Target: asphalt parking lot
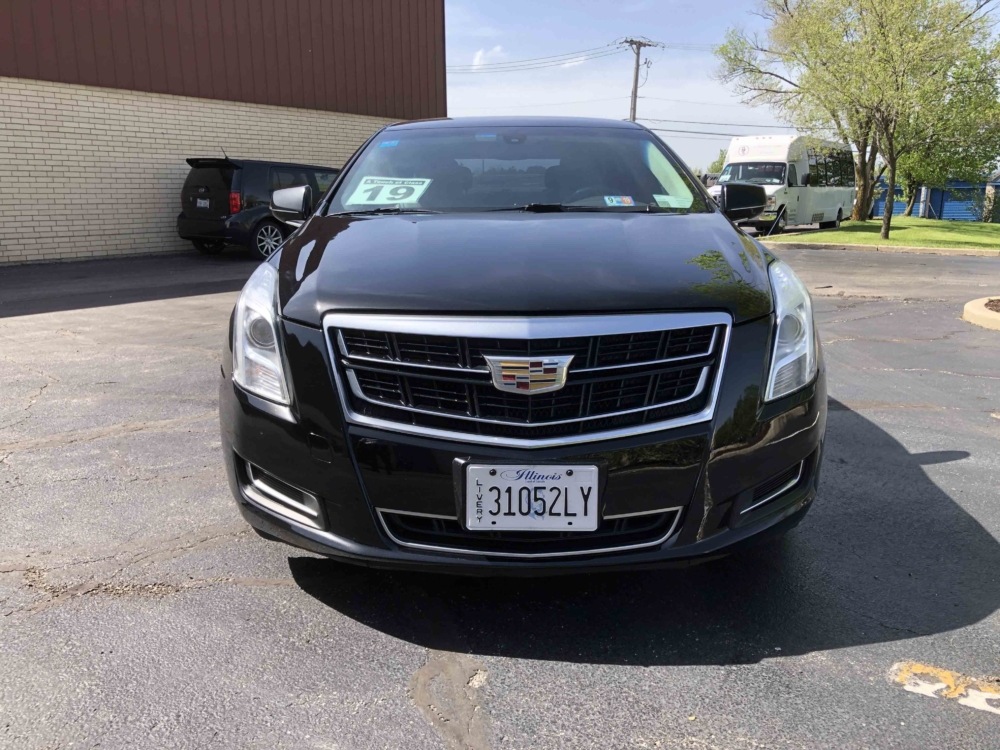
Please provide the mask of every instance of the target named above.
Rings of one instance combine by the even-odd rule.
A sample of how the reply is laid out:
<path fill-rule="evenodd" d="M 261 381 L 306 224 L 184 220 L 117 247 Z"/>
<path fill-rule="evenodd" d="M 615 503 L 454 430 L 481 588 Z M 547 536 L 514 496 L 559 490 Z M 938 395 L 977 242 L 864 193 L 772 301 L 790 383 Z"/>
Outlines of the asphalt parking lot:
<path fill-rule="evenodd" d="M 216 411 L 219 354 L 235 294 L 255 264 L 243 258 L 180 256 L 2 269 L 0 281 L 0 745 L 8 747 L 605 748 L 996 747 L 1000 731 L 1000 634 L 1000 335 L 959 320 L 964 302 L 1000 291 L 1000 258 L 789 250 L 782 253 L 812 290 L 828 368 L 831 408 L 820 496 L 810 515 L 780 546 L 686 570 L 532 580 L 462 579 L 374 571 L 335 563 L 258 537 L 238 518 L 222 468 Z"/>

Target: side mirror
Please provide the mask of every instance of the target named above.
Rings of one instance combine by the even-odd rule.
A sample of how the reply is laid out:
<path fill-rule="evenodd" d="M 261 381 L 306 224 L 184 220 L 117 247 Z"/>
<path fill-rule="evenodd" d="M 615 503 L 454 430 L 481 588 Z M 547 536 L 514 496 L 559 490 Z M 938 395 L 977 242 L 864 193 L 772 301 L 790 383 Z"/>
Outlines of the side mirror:
<path fill-rule="evenodd" d="M 765 189 L 758 185 L 743 183 L 726 183 L 721 186 L 719 198 L 719 204 L 722 211 L 731 221 L 738 221 L 753 218 L 765 210 L 767 202 L 767 197 Z"/>
<path fill-rule="evenodd" d="M 270 207 L 273 216 L 281 222 L 294 226 L 300 226 L 313 211 L 313 200 L 311 187 L 307 185 L 276 190 L 272 193 Z"/>

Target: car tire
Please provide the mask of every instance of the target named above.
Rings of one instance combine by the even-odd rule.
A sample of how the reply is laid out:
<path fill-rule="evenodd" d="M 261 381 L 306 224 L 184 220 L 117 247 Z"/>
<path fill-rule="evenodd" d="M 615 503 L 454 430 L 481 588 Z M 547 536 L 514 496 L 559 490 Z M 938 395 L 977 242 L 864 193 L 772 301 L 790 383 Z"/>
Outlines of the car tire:
<path fill-rule="evenodd" d="M 222 240 L 193 240 L 192 243 L 198 252 L 205 255 L 215 255 L 220 253 L 223 251 L 225 244 Z"/>
<path fill-rule="evenodd" d="M 270 221 L 263 221 L 257 226 L 252 235 L 251 240 L 251 250 L 259 259 L 264 260 L 270 258 L 284 240 L 284 234 L 281 228 L 277 223 Z"/>
<path fill-rule="evenodd" d="M 779 209 L 780 213 L 778 217 L 770 224 L 766 233 L 772 235 L 777 235 L 782 233 L 787 226 L 787 217 L 786 217 L 783 209 Z"/>
<path fill-rule="evenodd" d="M 839 209 L 836 220 L 828 222 L 819 222 L 819 229 L 836 229 L 840 227 L 842 220 L 842 210 Z"/>

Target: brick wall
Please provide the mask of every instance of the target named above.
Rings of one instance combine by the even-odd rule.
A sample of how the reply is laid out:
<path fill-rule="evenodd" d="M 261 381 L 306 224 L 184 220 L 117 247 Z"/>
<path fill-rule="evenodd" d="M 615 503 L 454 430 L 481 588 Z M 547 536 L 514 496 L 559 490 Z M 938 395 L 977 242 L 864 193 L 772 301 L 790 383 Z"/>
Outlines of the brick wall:
<path fill-rule="evenodd" d="M 194 156 L 222 156 L 221 147 L 233 158 L 286 160 L 340 166 L 369 135 L 389 120 L 375 117 L 156 94 L 0 77 L 0 264 L 188 250 L 191 246 L 177 237 L 175 223 L 180 207 L 180 191 L 189 168 L 184 159 Z"/>

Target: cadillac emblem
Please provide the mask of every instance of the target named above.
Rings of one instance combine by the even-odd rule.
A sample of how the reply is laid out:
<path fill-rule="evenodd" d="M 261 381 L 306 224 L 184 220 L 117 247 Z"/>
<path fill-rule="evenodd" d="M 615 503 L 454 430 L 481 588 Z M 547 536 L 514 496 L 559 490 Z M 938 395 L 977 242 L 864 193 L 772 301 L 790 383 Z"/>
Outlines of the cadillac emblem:
<path fill-rule="evenodd" d="M 498 390 L 528 394 L 556 391 L 564 387 L 568 367 L 574 355 L 563 356 L 535 357 L 484 356 L 492 375 L 493 384 Z"/>

